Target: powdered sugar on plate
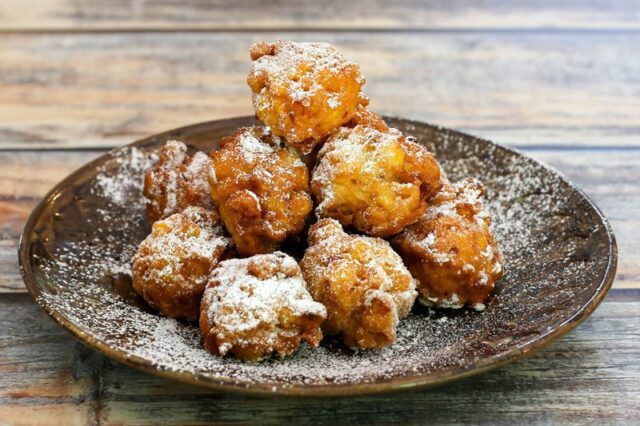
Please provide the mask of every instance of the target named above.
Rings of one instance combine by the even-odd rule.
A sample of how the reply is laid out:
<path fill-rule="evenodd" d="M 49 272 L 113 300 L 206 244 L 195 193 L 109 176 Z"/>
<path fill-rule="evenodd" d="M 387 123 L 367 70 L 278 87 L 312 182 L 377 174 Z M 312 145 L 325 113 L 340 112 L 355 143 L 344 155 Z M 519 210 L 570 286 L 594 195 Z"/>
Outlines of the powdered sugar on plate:
<path fill-rule="evenodd" d="M 283 360 L 272 358 L 257 364 L 213 356 L 202 348 L 198 327 L 162 317 L 148 309 L 131 291 L 128 275 L 129 262 L 138 244 L 148 233 L 141 190 L 141 182 L 145 168 L 154 162 L 161 138 L 145 145 L 118 150 L 108 156 L 77 185 L 65 191 L 43 212 L 34 229 L 38 229 L 31 243 L 33 275 L 40 293 L 38 302 L 82 328 L 86 333 L 122 354 L 163 371 L 178 372 L 187 378 L 275 390 L 332 384 L 349 385 L 371 383 L 472 368 L 510 354 L 564 324 L 582 308 L 598 289 L 610 254 L 605 224 L 589 203 L 569 184 L 534 161 L 481 140 L 429 126 L 419 126 L 400 120 L 390 120 L 389 124 L 415 136 L 432 149 L 453 181 L 471 176 L 479 178 L 486 186 L 486 205 L 493 218 L 493 228 L 504 255 L 506 275 L 497 286 L 496 294 L 480 314 L 470 309 L 434 311 L 415 305 L 412 313 L 399 323 L 397 343 L 383 350 L 354 352 L 327 338 L 316 351 L 303 344 L 299 351 Z M 193 128 L 191 137 L 196 141 L 206 141 L 204 127 Z M 207 150 L 206 142 L 200 142 L 199 148 Z"/>
<path fill-rule="evenodd" d="M 116 151 L 112 154 L 114 160 L 118 167 L 118 173 L 109 173 L 105 166 L 101 166 L 98 171 L 93 189 L 93 193 L 106 199 L 111 203 L 121 206 L 134 200 L 142 201 L 141 197 L 143 185 L 143 180 L 139 177 L 154 164 L 158 161 L 158 157 L 157 153 L 145 153 L 135 147 Z"/>

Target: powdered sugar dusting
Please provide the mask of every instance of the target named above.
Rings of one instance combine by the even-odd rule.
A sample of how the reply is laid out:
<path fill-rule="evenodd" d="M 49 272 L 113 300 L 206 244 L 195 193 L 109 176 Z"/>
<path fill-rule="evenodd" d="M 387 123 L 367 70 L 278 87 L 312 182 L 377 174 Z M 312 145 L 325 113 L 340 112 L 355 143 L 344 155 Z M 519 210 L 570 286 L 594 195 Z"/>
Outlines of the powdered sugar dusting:
<path fill-rule="evenodd" d="M 274 147 L 258 138 L 254 134 L 251 130 L 248 129 L 238 136 L 239 143 L 247 161 L 250 162 L 255 161 L 256 158 L 266 157 L 273 153 L 276 149 L 282 147 L 280 146 Z M 268 128 L 263 128 L 264 133 L 268 135 Z M 274 137 L 274 140 L 280 142 L 280 138 Z"/>
<path fill-rule="evenodd" d="M 357 347 L 362 347 L 355 336 L 359 335 L 392 332 L 387 327 L 394 329 L 398 321 L 408 315 L 417 295 L 415 287 L 416 283 L 399 256 L 391 247 L 388 242 L 378 238 L 346 234 L 337 220 L 324 218 L 312 226 L 309 232 L 309 247 L 300 263 L 311 292 L 328 306 L 329 313 L 338 316 L 342 315 L 346 305 L 353 314 L 354 323 L 358 317 L 358 312 L 362 307 L 370 306 L 376 299 L 388 306 L 395 312 L 393 324 L 381 325 L 382 321 L 376 325 L 375 333 L 370 329 L 370 325 L 365 320 L 348 328 L 338 328 L 343 334 L 346 340 L 353 340 Z M 359 282 L 358 287 L 366 289 L 364 300 L 358 299 L 355 291 L 349 292 L 343 290 L 345 277 L 354 272 Z M 340 303 L 340 297 L 349 296 L 349 303 Z M 335 321 L 330 318 L 329 323 Z"/>
<path fill-rule="evenodd" d="M 476 253 L 471 257 L 461 258 L 461 254 L 457 251 L 452 252 L 451 247 L 447 242 L 452 232 L 460 232 L 470 240 L 476 238 L 470 228 L 460 228 L 456 231 L 449 227 L 438 227 L 439 222 L 451 220 L 458 225 L 466 224 L 490 239 L 490 216 L 484 208 L 482 198 L 483 185 L 475 178 L 468 178 L 452 184 L 446 181 L 438 194 L 430 200 L 430 204 L 423 216 L 418 222 L 406 228 L 396 241 L 401 246 L 400 251 L 406 255 L 416 251 L 424 262 L 432 262 L 439 265 L 467 261 L 457 273 L 458 278 L 461 272 L 466 272 L 469 287 L 492 286 L 487 288 L 487 297 L 494 282 L 499 279 L 502 268 L 502 261 L 498 247 L 494 248 L 492 240 L 488 241 L 485 249 Z M 461 308 L 467 301 L 463 291 L 461 299 L 454 292 L 451 296 L 451 300 L 444 300 L 438 304 L 438 298 L 431 297 L 426 285 L 421 292 L 425 299 L 425 304 L 448 308 Z M 424 273 L 428 276 L 432 271 Z"/>
<path fill-rule="evenodd" d="M 217 214 L 209 212 L 199 207 L 193 206 L 186 208 L 183 212 L 174 214 L 154 224 L 154 231 L 140 245 L 136 256 L 133 260 L 134 264 L 138 263 L 139 269 L 144 275 L 137 275 L 141 280 L 159 285 L 170 283 L 175 285 L 179 284 L 184 290 L 190 290 L 191 287 L 204 285 L 208 279 L 208 274 L 183 273 L 183 267 L 184 259 L 194 260 L 199 258 L 202 262 L 215 264 L 226 250 L 232 246 L 231 239 L 224 235 L 221 223 L 217 221 Z M 193 232 L 195 226 L 199 232 Z"/>
<path fill-rule="evenodd" d="M 261 75 L 268 75 L 274 80 L 273 84 L 280 87 L 288 87 L 288 95 L 292 101 L 300 102 L 304 107 L 309 107 L 316 93 L 323 90 L 320 76 L 328 71 L 332 73 L 339 73 L 349 67 L 353 67 L 353 63 L 349 62 L 334 48 L 330 44 L 321 42 L 304 43 L 284 42 L 275 43 L 277 55 L 265 55 L 253 60 L 249 78 L 256 79 Z M 339 107 L 341 103 L 340 95 L 336 93 L 326 99 L 330 108 L 335 109 Z M 300 79 L 290 79 L 291 70 L 299 71 L 304 66 L 304 71 L 310 74 L 308 78 Z M 256 94 L 256 104 L 266 105 L 269 101 L 265 88 L 261 93 Z M 365 80 L 360 77 L 358 83 L 363 84 Z M 286 79 L 286 81 L 277 81 L 280 79 Z"/>
<path fill-rule="evenodd" d="M 154 153 L 149 154 L 144 152 L 137 148 L 133 147 L 115 151 L 112 155 L 118 167 L 113 173 L 103 167 L 98 170 L 100 172 L 96 177 L 96 181 L 93 187 L 93 194 L 106 198 L 109 202 L 120 206 L 131 201 L 132 198 L 142 202 L 142 198 L 138 195 L 142 193 L 143 180 L 140 176 L 155 163 L 158 161 L 158 155 Z"/>
<path fill-rule="evenodd" d="M 486 186 L 487 208 L 493 219 L 493 228 L 504 254 L 506 275 L 498 285 L 495 298 L 486 304 L 481 314 L 467 308 L 452 312 L 434 312 L 416 305 L 412 314 L 399 323 L 396 344 L 382 350 L 352 352 L 329 338 L 315 351 L 304 344 L 299 351 L 283 360 L 275 358 L 258 363 L 248 363 L 214 356 L 202 349 L 198 327 L 162 317 L 146 309 L 127 287 L 128 264 L 138 244 L 148 233 L 140 184 L 146 163 L 151 165 L 158 145 L 120 150 L 108 157 L 96 171 L 77 187 L 54 200 L 54 212 L 42 220 L 32 247 L 35 276 L 42 293 L 37 301 L 82 327 L 91 336 L 120 351 L 164 370 L 176 371 L 247 387 L 255 385 L 279 391 L 287 388 L 331 384 L 361 384 L 472 367 L 482 359 L 501 356 L 515 347 L 522 347 L 566 321 L 594 292 L 594 277 L 601 277 L 607 262 L 606 229 L 595 211 L 563 180 L 532 161 L 482 141 L 444 130 L 425 126 L 415 127 L 404 121 L 392 122 L 404 132 L 414 133 L 434 151 L 452 180 L 473 176 L 480 178 Z M 194 140 L 208 140 L 201 133 L 194 136 Z"/>
<path fill-rule="evenodd" d="M 314 302 L 307 290 L 299 267 L 293 258 L 280 252 L 265 255 L 257 255 L 247 259 L 233 259 L 222 262 L 212 273 L 209 285 L 204 295 L 202 309 L 206 311 L 207 326 L 215 329 L 217 349 L 220 354 L 224 355 L 235 346 L 258 345 L 268 354 L 278 348 L 281 340 L 300 335 L 305 331 L 300 327 L 291 325 L 306 318 L 314 319 L 312 323 L 318 331 L 320 322 L 326 317 L 326 310 L 320 303 Z M 283 322 L 283 316 L 286 311 L 286 322 Z"/>
<path fill-rule="evenodd" d="M 165 143 L 160 155 L 160 161 L 147 171 L 144 181 L 144 194 L 147 199 L 148 216 L 150 221 L 155 221 L 179 212 L 190 206 L 200 206 L 208 210 L 213 208 L 208 180 L 209 172 L 211 168 L 211 162 L 208 156 L 201 152 L 197 152 L 192 156 L 188 156 L 188 148 L 183 142 L 172 140 Z"/>
<path fill-rule="evenodd" d="M 322 148 L 319 156 L 327 156 L 326 160 L 318 162 L 313 174 L 313 181 L 317 182 L 322 188 L 321 202 L 317 205 L 316 210 L 321 216 L 334 201 L 335 195 L 332 184 L 336 178 L 336 173 L 351 170 L 355 173 L 368 177 L 372 180 L 380 178 L 381 164 L 393 161 L 389 156 L 397 151 L 394 149 L 402 135 L 397 129 L 391 129 L 387 132 L 380 132 L 373 128 L 365 126 L 357 126 L 356 129 L 345 129 L 336 133 Z M 386 181 L 385 183 L 391 186 L 396 193 L 400 193 L 403 187 L 411 187 L 412 183 L 406 183 L 395 181 Z"/>
<path fill-rule="evenodd" d="M 209 193 L 209 186 L 207 180 L 199 178 L 203 175 L 203 170 L 209 171 L 210 167 L 210 160 L 208 156 L 202 152 L 197 152 L 193 156 L 184 173 L 184 178 L 191 183 L 191 185 L 196 187 L 196 191 L 200 192 Z"/>
<path fill-rule="evenodd" d="M 221 284 L 208 290 L 206 296 L 210 301 L 215 302 L 210 304 L 210 318 L 218 317 L 219 321 L 231 332 L 247 330 L 256 327 L 262 323 L 270 324 L 276 328 L 274 312 L 284 307 L 291 310 L 296 315 L 302 315 L 311 314 L 323 316 L 325 311 L 323 306 L 313 302 L 307 291 L 300 273 L 288 276 L 281 273 L 263 279 L 252 274 L 247 271 L 248 263 L 270 255 L 260 255 L 250 259 L 233 259 L 225 261 L 213 272 L 212 279 Z M 221 307 L 227 304 L 242 307 L 242 311 L 224 311 Z M 290 263 L 289 268 L 298 268 L 294 258 L 287 256 L 284 261 Z"/>

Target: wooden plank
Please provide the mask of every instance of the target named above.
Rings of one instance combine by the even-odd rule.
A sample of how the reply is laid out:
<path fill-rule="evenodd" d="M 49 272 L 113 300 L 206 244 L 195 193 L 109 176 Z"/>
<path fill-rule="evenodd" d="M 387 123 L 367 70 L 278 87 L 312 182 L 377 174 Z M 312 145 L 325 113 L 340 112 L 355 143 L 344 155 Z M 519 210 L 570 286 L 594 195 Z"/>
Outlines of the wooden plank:
<path fill-rule="evenodd" d="M 40 151 L 26 151 L 22 152 L 0 152 L 0 180 L 2 188 L 0 188 L 0 201 L 13 200 L 38 200 L 51 189 L 53 185 L 86 163 L 103 154 L 106 151 L 56 151 L 52 152 Z"/>
<path fill-rule="evenodd" d="M 0 424 L 25 425 L 43 425 L 47 424 L 72 425 L 89 424 L 95 415 L 97 406 L 94 393 L 97 369 L 101 363 L 89 365 L 86 361 L 92 354 L 46 317 L 40 309 L 24 295 L 17 297 L 5 294 L 0 301 L 1 310 L 0 319 L 0 382 Z"/>
<path fill-rule="evenodd" d="M 0 149 L 24 148 L 105 147 L 120 145 L 162 130 L 201 121 L 253 113 L 249 90 L 245 82 L 249 64 L 247 49 L 251 43 L 261 39 L 325 40 L 338 46 L 348 57 L 360 63 L 368 81 L 365 88 L 371 98 L 374 111 L 432 122 L 518 146 L 640 146 L 638 115 L 640 108 L 640 82 L 636 76 L 640 65 L 640 32 L 616 33 L 605 32 L 565 33 L 335 33 L 228 33 L 22 34 L 4 35 L 0 40 Z"/>
<path fill-rule="evenodd" d="M 617 278 L 613 288 L 625 288 L 640 289 L 640 246 L 636 243 L 640 238 L 640 231 L 637 225 L 640 221 L 640 188 L 637 184 L 637 178 L 640 174 L 640 149 L 626 150 L 529 150 L 530 155 L 557 168 L 586 192 L 600 207 L 611 222 L 617 236 L 620 254 Z M 17 244 L 20 231 L 30 212 L 37 202 L 47 191 L 67 174 L 101 153 L 93 151 L 56 151 L 28 152 L 0 152 L 0 204 L 0 292 L 25 292 L 17 264 Z"/>
<path fill-rule="evenodd" d="M 48 319 L 26 295 L 5 295 L 0 300 L 0 321 L 3 331 L 0 341 L 2 347 L 0 393 L 0 423 L 50 424 L 54 420 L 69 422 L 74 418 L 82 418 L 87 423 L 122 424 L 197 424 L 233 422 L 243 424 L 402 424 L 435 423 L 540 424 L 567 422 L 574 424 L 618 424 L 636 421 L 640 415 L 640 369 L 637 360 L 640 355 L 640 302 L 604 302 L 587 321 L 562 339 L 532 357 L 485 374 L 430 390 L 380 396 L 335 399 L 253 398 L 212 392 L 204 389 L 163 379 L 119 365 L 77 343 L 64 331 Z M 29 413 L 28 421 L 17 416 Z M 70 417 L 54 417 L 57 412 Z"/>
<path fill-rule="evenodd" d="M 0 5 L 0 28 L 7 30 L 133 30 L 209 30 L 286 28 L 291 29 L 430 29 L 453 28 L 469 29 L 526 28 L 640 28 L 640 11 L 637 3 L 632 0 L 597 0 L 585 1 L 575 0 L 560 2 L 545 0 L 533 2 L 524 0 L 441 0 L 426 2 L 407 0 L 388 2 L 380 0 L 362 0 L 345 2 L 338 0 L 321 1 L 305 0 L 293 3 L 279 2 L 257 2 L 252 0 L 207 2 L 192 0 L 178 2 L 163 0 L 126 0 L 115 3 L 108 0 L 41 0 L 29 3 L 19 0 L 4 0 Z"/>

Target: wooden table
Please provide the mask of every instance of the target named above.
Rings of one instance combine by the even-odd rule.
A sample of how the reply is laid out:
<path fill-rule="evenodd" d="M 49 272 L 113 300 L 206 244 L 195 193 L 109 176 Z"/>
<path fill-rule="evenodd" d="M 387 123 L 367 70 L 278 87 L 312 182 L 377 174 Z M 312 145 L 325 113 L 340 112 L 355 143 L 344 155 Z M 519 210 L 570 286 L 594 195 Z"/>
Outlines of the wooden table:
<path fill-rule="evenodd" d="M 262 1 L 72 0 L 0 1 L 0 364 L 0 424 L 249 423 L 422 423 L 430 420 L 439 423 L 640 423 L 640 101 L 640 3 L 633 0 L 550 1 L 456 0 L 386 2 L 381 0 L 272 2 Z M 81 345 L 46 317 L 25 292 L 18 270 L 16 250 L 19 233 L 32 208 L 52 185 L 85 162 L 114 147 L 172 127 L 252 112 L 246 80 L 249 43 L 262 39 L 327 40 L 363 66 L 373 110 L 461 129 L 517 148 L 559 169 L 592 196 L 612 222 L 620 247 L 619 271 L 612 291 L 594 315 L 570 335 L 528 359 L 474 378 L 429 390 L 398 395 L 336 399 L 260 399 L 220 394 L 159 378 L 124 367 Z"/>

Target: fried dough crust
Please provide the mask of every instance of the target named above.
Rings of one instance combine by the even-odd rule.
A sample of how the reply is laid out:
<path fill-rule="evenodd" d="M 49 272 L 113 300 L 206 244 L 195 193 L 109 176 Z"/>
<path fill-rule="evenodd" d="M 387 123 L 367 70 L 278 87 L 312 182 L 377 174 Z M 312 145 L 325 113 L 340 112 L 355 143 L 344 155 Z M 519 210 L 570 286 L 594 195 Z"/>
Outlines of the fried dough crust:
<path fill-rule="evenodd" d="M 306 153 L 310 152 L 317 143 L 340 126 L 350 120 L 354 114 L 358 105 L 368 103 L 368 99 L 361 93 L 361 88 L 365 81 L 361 74 L 358 65 L 347 60 L 331 46 L 326 43 L 298 43 L 286 41 L 278 41 L 274 43 L 260 42 L 250 48 L 252 63 L 247 81 L 253 93 L 253 103 L 257 117 L 270 128 L 274 134 L 285 138 L 288 143 Z"/>
<path fill-rule="evenodd" d="M 298 151 L 284 145 L 282 139 L 271 135 L 267 127 L 248 127 L 239 129 L 232 135 L 222 139 L 219 150 L 211 152 L 212 167 L 210 175 L 211 195 L 225 225 L 241 254 L 248 255 L 273 252 L 281 241 L 302 231 L 312 207 L 309 185 L 309 172 Z"/>
<path fill-rule="evenodd" d="M 223 356 L 229 354 L 244 360 L 257 361 L 273 354 L 283 357 L 296 351 L 303 339 L 313 348 L 317 347 L 322 339 L 320 325 L 326 317 L 326 310 L 320 303 L 314 302 L 306 289 L 299 266 L 293 258 L 281 252 L 265 255 L 258 255 L 245 259 L 235 259 L 222 262 L 213 272 L 204 296 L 201 309 L 200 324 L 205 348 L 216 355 Z"/>
<path fill-rule="evenodd" d="M 226 254 L 231 245 L 231 240 L 223 235 L 223 230 L 216 211 L 191 206 L 181 212 L 155 222 L 150 235 L 141 243 L 133 260 L 133 289 L 153 308 L 160 311 L 164 316 L 192 321 L 198 318 L 201 298 L 210 272 Z"/>
<path fill-rule="evenodd" d="M 312 297 L 326 307 L 328 314 L 327 319 L 323 324 L 323 330 L 330 335 L 341 335 L 346 345 L 352 348 L 380 348 L 391 345 L 396 340 L 396 328 L 400 320 L 409 314 L 416 296 L 415 281 L 403 264 L 399 255 L 394 252 L 387 242 L 382 239 L 346 234 L 338 222 L 332 219 L 322 219 L 311 227 L 309 235 L 309 246 L 300 265 Z"/>
<path fill-rule="evenodd" d="M 159 162 L 145 173 L 143 194 L 147 199 L 147 216 L 151 224 L 158 220 L 179 212 L 190 206 L 199 206 L 209 210 L 213 209 L 207 176 L 210 165 L 210 160 L 206 154 L 199 152 L 190 157 L 187 153 L 187 148 L 184 143 L 177 141 L 167 141 L 162 149 Z"/>
<path fill-rule="evenodd" d="M 352 128 L 342 127 L 328 139 L 319 152 L 311 183 L 312 191 L 317 204 L 316 213 L 319 217 L 328 217 L 336 219 L 345 226 L 351 225 L 361 232 L 378 237 L 387 237 L 398 233 L 404 228 L 417 220 L 425 212 L 428 198 L 437 192 L 441 184 L 441 169 L 432 154 L 425 147 L 407 139 L 399 130 L 391 129 L 383 132 L 368 126 L 359 124 Z M 370 121 L 377 116 L 372 115 L 361 119 Z"/>
<path fill-rule="evenodd" d="M 482 311 L 494 288 L 495 283 L 503 276 L 503 259 L 490 227 L 491 220 L 484 208 L 481 198 L 483 191 L 482 183 L 474 179 L 467 179 L 452 185 L 448 184 L 431 200 L 431 204 L 424 216 L 393 240 L 393 245 L 402 256 L 409 269 L 418 282 L 419 300 L 426 305 L 447 308 L 460 308 L 466 304 Z"/>

